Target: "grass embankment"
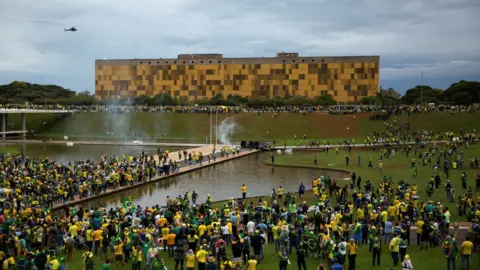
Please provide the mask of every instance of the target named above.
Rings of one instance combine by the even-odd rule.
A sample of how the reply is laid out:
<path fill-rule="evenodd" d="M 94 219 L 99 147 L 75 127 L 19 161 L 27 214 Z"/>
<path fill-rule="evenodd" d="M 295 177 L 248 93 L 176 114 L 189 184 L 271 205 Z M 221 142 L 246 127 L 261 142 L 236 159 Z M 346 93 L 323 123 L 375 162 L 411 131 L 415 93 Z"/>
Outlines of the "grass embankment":
<path fill-rule="evenodd" d="M 339 153 L 337 156 L 333 148 L 328 154 L 322 152 L 309 154 L 297 153 L 290 155 L 282 155 L 277 157 L 275 163 L 279 165 L 311 167 L 312 168 L 331 168 L 348 170 L 353 172 L 362 177 L 362 189 L 367 180 L 371 180 L 375 188 L 383 176 L 391 177 L 396 184 L 401 180 L 407 181 L 411 184 L 418 184 L 418 193 L 421 202 L 428 199 L 426 192 L 427 184 L 430 177 L 435 175 L 434 169 L 430 166 L 422 167 L 421 162 L 417 157 L 417 177 L 412 177 L 411 158 L 413 153 L 410 154 L 408 158 L 403 154 L 398 152 L 395 155 L 383 160 L 383 169 L 381 174 L 377 162 L 380 156 L 380 150 L 374 151 L 370 149 L 353 148 L 350 158 L 350 165 L 346 166 L 345 158 L 348 154 L 347 149 L 339 149 Z M 475 173 L 480 173 L 480 169 L 469 169 L 469 158 L 480 156 L 480 145 L 474 145 L 474 146 L 464 150 L 464 169 L 450 170 L 450 179 L 456 189 L 457 196 L 461 195 L 466 191 L 462 189 L 461 180 L 461 176 L 462 172 L 466 172 L 468 177 L 467 184 L 475 189 Z M 452 218 L 452 222 L 459 221 L 465 221 L 465 216 L 459 218 L 455 203 L 451 203 L 447 201 L 445 191 L 443 187 L 447 180 L 441 167 L 437 170 L 442 180 L 441 188 L 435 191 L 432 197 L 432 200 L 441 202 L 451 210 Z M 350 184 L 350 181 L 338 181 L 339 185 Z M 361 156 L 361 166 L 357 166 L 357 157 Z M 368 159 L 372 160 L 373 168 L 368 168 Z M 318 161 L 318 165 L 314 165 L 314 157 L 317 156 Z M 480 193 L 474 192 L 475 199 Z M 271 160 L 266 160 L 266 164 L 271 164 Z"/>
<path fill-rule="evenodd" d="M 26 116 L 26 126 L 28 131 L 34 131 L 38 133 L 46 131 L 50 129 L 60 121 L 61 121 L 61 114 L 52 114 L 48 113 L 42 114 L 32 114 L 28 113 Z M 21 114 L 8 114 L 8 130 L 21 130 Z"/>
<path fill-rule="evenodd" d="M 156 135 L 156 141 L 170 141 L 203 143 L 210 134 L 210 116 L 206 114 L 176 113 L 157 113 L 137 112 L 118 114 L 110 114 L 102 112 L 95 113 L 79 113 L 60 120 L 57 116 L 37 115 L 27 115 L 27 126 L 29 130 L 36 129 L 39 135 L 54 138 L 62 138 L 65 134 L 71 138 L 108 140 L 119 139 L 129 139 L 143 135 L 144 140 L 151 140 L 152 135 Z M 277 141 L 277 145 L 294 145 L 306 135 L 308 140 L 312 139 L 329 140 L 333 143 L 338 143 L 338 139 L 355 139 L 357 143 L 363 143 L 366 135 L 384 128 L 383 121 L 369 121 L 368 114 L 339 116 L 322 113 L 301 114 L 285 113 L 278 113 L 275 118 L 272 113 L 241 113 L 237 114 L 218 114 L 218 125 L 225 119 L 230 117 L 235 126 L 228 138 L 233 141 L 250 140 Z M 427 114 L 409 116 L 405 114 L 397 117 L 397 123 L 410 122 L 412 131 L 417 129 L 426 128 L 441 132 L 466 130 L 475 128 L 480 130 L 480 113 L 460 113 L 454 114 L 440 112 Z M 211 119 L 215 127 L 215 114 Z M 216 130 L 211 130 L 214 138 Z M 19 125 L 19 120 L 15 120 L 15 124 Z M 296 134 L 297 140 L 293 139 Z M 113 136 L 106 133 L 113 133 Z"/>
<path fill-rule="evenodd" d="M 18 148 L 16 147 L 4 146 L 0 146 L 0 154 L 9 154 L 13 156 L 20 154 L 20 152 Z"/>

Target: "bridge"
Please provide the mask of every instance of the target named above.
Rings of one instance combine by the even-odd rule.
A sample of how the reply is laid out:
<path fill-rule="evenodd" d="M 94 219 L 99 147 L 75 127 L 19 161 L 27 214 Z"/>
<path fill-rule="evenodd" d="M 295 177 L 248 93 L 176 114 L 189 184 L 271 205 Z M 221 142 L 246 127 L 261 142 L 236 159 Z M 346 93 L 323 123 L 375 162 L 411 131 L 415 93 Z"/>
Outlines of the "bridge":
<path fill-rule="evenodd" d="M 49 113 L 58 114 L 73 113 L 77 111 L 71 110 L 47 110 L 25 109 L 5 109 L 0 109 L 1 121 L 1 128 L 0 133 L 2 140 L 6 140 L 7 134 L 20 134 L 24 140 L 28 131 L 26 125 L 26 114 L 36 114 Z M 21 130 L 15 131 L 7 131 L 8 114 L 21 114 Z"/>

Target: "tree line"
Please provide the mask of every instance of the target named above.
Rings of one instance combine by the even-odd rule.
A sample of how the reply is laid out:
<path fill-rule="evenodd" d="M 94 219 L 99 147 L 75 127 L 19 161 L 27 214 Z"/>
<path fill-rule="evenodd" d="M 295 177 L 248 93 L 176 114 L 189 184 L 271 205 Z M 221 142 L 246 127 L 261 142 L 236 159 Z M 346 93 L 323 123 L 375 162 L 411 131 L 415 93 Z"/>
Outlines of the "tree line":
<path fill-rule="evenodd" d="M 254 106 L 275 106 L 298 105 L 318 105 L 357 104 L 372 105 L 419 104 L 424 103 L 468 105 L 474 103 L 480 103 L 480 82 L 474 81 L 466 81 L 462 80 L 453 84 L 445 90 L 431 87 L 427 85 L 419 85 L 407 90 L 403 96 L 394 88 L 380 89 L 376 96 L 364 97 L 359 101 L 346 103 L 337 102 L 331 94 L 325 94 L 312 98 L 308 98 L 301 96 L 292 96 L 287 93 L 286 95 L 270 99 L 253 99 L 236 95 L 225 96 L 218 94 L 209 99 L 202 99 L 190 101 L 185 97 L 176 98 L 164 93 L 153 96 L 142 95 L 129 100 L 102 101 L 96 100 L 94 95 L 87 91 L 77 92 L 54 85 L 41 85 L 15 81 L 6 85 L 0 85 L 0 104 L 12 103 L 55 104 L 88 105 L 97 104 L 130 104 L 154 106 L 189 105 L 199 104 L 197 105 Z"/>

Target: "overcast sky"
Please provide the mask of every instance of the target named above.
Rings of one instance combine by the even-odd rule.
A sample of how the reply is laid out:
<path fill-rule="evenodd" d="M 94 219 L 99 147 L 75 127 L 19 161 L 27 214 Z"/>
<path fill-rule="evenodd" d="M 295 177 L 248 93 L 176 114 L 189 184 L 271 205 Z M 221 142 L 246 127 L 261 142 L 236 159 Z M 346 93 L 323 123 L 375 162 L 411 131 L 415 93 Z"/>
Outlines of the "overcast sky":
<path fill-rule="evenodd" d="M 480 0 L 278 0 L 274 1 L 256 0 L 32 0 L 0 0 L 0 84 L 17 80 L 60 85 L 77 91 L 88 90 L 94 92 L 94 60 L 105 58 L 173 58 L 182 53 L 222 53 L 227 57 L 245 57 L 274 56 L 277 51 L 298 52 L 304 56 L 381 55 L 381 86 L 393 87 L 401 91 L 419 84 L 424 72 L 424 83 L 435 87 L 446 88 L 452 83 L 461 79 L 480 81 Z M 64 32 L 64 28 L 77 26 L 78 32 Z"/>

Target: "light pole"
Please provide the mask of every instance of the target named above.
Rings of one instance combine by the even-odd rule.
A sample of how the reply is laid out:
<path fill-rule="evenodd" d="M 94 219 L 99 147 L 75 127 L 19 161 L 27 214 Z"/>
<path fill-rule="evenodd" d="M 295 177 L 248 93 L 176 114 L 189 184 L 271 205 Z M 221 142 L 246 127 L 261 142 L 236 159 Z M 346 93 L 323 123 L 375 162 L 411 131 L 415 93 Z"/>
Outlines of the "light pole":
<path fill-rule="evenodd" d="M 44 89 L 44 108 L 45 106 L 44 110 L 46 107 L 46 86 L 44 81 L 44 77 L 41 77 L 43 83 Z"/>
<path fill-rule="evenodd" d="M 215 127 L 216 128 L 215 133 L 215 146 L 217 145 L 218 141 L 218 108 L 215 107 L 216 114 Z"/>
<path fill-rule="evenodd" d="M 209 111 L 210 117 L 210 145 L 212 145 L 212 112 L 213 114 L 212 109 L 212 107 L 210 107 L 210 113 Z"/>
<path fill-rule="evenodd" d="M 422 71 L 421 76 L 421 108 L 423 105 L 423 75 L 424 75 Z"/>

